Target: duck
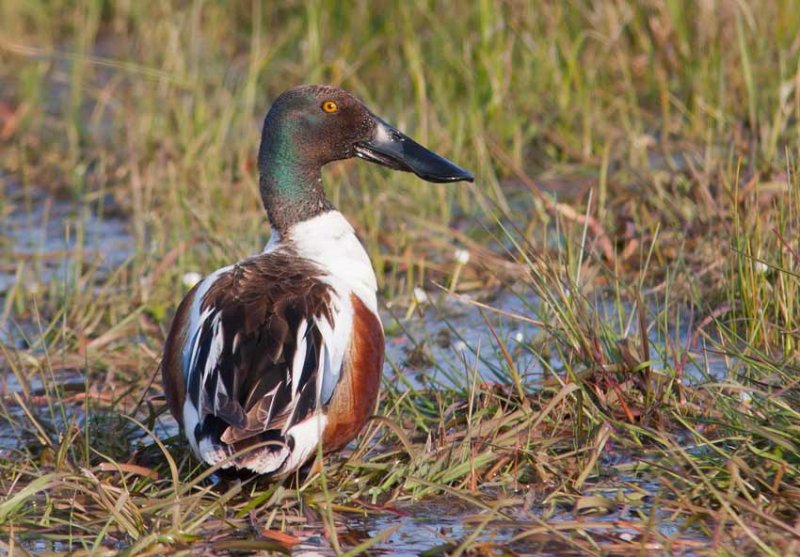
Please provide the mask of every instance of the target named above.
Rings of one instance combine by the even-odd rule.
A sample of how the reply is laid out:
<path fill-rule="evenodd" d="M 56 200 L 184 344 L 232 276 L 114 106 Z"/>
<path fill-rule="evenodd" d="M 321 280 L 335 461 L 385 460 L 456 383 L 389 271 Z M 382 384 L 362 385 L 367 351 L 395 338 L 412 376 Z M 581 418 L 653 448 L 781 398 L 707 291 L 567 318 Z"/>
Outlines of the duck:
<path fill-rule="evenodd" d="M 333 85 L 306 85 L 287 90 L 276 99 L 264 119 L 258 156 L 259 191 L 272 233 L 262 252 L 215 271 L 193 286 L 177 308 L 165 342 L 161 364 L 162 381 L 167 405 L 197 458 L 207 465 L 281 479 L 300 470 L 319 454 L 328 455 L 342 449 L 355 438 L 376 408 L 384 357 L 384 333 L 377 305 L 377 282 L 373 266 L 352 225 L 324 194 L 321 168 L 329 163 L 355 157 L 398 171 L 410 172 L 428 182 L 439 183 L 475 180 L 473 174 L 418 143 L 370 111 L 358 97 Z"/>

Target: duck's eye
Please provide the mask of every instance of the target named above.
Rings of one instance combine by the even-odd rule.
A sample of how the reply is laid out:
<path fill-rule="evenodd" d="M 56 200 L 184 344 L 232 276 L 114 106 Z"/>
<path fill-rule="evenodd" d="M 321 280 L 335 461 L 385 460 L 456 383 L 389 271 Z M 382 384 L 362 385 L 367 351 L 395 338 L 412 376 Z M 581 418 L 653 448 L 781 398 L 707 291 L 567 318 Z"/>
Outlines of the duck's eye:
<path fill-rule="evenodd" d="M 322 108 L 326 113 L 333 113 L 337 111 L 338 107 L 337 103 L 331 100 L 323 101 Z"/>

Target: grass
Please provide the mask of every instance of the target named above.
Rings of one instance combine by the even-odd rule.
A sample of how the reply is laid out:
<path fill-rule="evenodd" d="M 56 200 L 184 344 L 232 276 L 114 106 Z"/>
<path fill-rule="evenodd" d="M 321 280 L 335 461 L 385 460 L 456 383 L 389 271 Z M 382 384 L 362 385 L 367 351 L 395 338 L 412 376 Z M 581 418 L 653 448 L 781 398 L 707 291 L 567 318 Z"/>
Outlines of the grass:
<path fill-rule="evenodd" d="M 51 223 L 70 240 L 29 249 L 19 237 L 0 238 L 3 292 L 0 325 L 18 341 L 1 343 L 0 548 L 8 554 L 157 554 L 283 552 L 311 539 L 336 554 L 368 552 L 409 530 L 424 536 L 413 516 L 437 516 L 453 530 L 428 537 L 427 554 L 635 554 L 788 555 L 800 551 L 800 193 L 800 16 L 793 2 L 561 1 L 534 5 L 486 0 L 470 6 L 413 1 L 362 8 L 321 2 L 267 3 L 59 1 L 47 4 L 10 0 L 0 4 L 0 209 L 4 223 L 27 214 L 43 230 Z M 327 192 L 357 227 L 376 266 L 383 299 L 400 320 L 386 320 L 389 341 L 414 346 L 407 358 L 394 351 L 375 418 L 351 449 L 313 474 L 272 486 L 258 481 L 221 481 L 189 456 L 185 442 L 165 425 L 156 370 L 163 338 L 189 272 L 206 272 L 262 248 L 269 232 L 257 192 L 255 157 L 261 118 L 279 91 L 302 82 L 333 82 L 354 91 L 383 117 L 477 174 L 475 186 L 436 186 L 360 163 L 340 163 L 325 170 Z M 91 250 L 92 218 L 122 220 L 131 236 L 116 265 L 104 265 Z M 428 334 L 402 318 L 417 286 L 424 286 L 437 309 L 427 308 Z M 463 297 L 477 318 L 467 332 L 449 312 Z M 423 365 L 422 381 L 411 380 L 414 364 Z M 453 255 L 464 248 L 471 255 L 466 265 Z"/>

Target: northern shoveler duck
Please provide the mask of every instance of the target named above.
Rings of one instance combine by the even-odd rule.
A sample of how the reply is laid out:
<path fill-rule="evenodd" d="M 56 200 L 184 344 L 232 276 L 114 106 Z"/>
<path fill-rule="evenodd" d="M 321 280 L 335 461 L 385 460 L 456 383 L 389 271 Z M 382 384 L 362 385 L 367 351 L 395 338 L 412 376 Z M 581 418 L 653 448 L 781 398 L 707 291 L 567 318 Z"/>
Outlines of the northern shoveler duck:
<path fill-rule="evenodd" d="M 424 180 L 439 183 L 473 179 L 472 174 L 428 150 L 370 112 L 360 100 L 344 90 L 329 86 L 304 86 L 284 92 L 274 103 L 264 122 L 258 159 L 261 196 L 273 231 L 263 252 L 216 271 L 193 287 L 178 307 L 165 345 L 162 363 L 162 376 L 169 408 L 183 429 L 194 453 L 207 464 L 246 470 L 279 478 L 296 471 L 322 448 L 324 454 L 339 450 L 355 437 L 375 407 L 384 355 L 384 335 L 377 310 L 376 279 L 370 260 L 350 224 L 324 195 L 320 167 L 332 161 L 357 157 L 398 170 L 413 172 Z"/>

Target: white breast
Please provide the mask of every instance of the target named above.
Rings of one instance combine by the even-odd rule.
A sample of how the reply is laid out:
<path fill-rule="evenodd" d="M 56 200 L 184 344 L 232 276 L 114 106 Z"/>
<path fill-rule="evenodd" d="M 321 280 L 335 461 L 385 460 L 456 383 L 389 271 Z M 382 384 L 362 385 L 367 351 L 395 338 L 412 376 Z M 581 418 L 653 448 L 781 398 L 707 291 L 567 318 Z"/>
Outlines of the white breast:
<path fill-rule="evenodd" d="M 322 270 L 328 273 L 327 282 L 341 294 L 353 292 L 363 301 L 368 308 L 377 314 L 377 303 L 376 298 L 377 282 L 373 268 L 365 250 L 356 236 L 353 228 L 339 211 L 330 211 L 295 225 L 288 232 L 288 239 L 295 248 L 299 255 L 316 263 Z"/>

